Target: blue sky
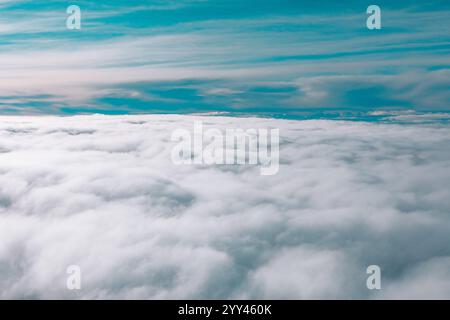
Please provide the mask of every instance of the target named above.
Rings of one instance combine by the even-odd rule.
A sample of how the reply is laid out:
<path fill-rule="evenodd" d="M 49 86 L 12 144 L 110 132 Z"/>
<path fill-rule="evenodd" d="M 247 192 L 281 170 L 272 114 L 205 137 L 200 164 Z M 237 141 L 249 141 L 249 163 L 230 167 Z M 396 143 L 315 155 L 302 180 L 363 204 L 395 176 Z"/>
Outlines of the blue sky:
<path fill-rule="evenodd" d="M 329 112 L 364 113 L 381 110 L 450 111 L 450 3 L 446 1 L 365 1 L 209 0 L 110 1 L 103 3 L 91 1 L 52 1 L 0 0 L 0 114 L 56 114 L 105 113 L 109 114 L 166 112 L 175 113 L 225 111 L 256 114 L 299 115 L 306 113 Z M 382 10 L 382 30 L 367 30 L 366 25 L 366 8 L 371 4 L 378 4 Z M 74 3 L 82 9 L 82 30 L 66 30 L 66 8 Z"/>

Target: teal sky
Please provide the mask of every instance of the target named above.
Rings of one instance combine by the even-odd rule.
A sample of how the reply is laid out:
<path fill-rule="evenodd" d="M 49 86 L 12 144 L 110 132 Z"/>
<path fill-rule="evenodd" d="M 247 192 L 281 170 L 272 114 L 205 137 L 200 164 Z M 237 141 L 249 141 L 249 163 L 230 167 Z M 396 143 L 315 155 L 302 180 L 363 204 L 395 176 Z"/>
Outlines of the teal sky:
<path fill-rule="evenodd" d="M 368 113 L 383 110 L 408 110 L 442 112 L 450 111 L 450 1 L 371 1 L 203 0 L 155 1 L 119 0 L 100 3 L 96 1 L 57 1 L 0 0 L 0 114 L 7 114 L 152 113 L 229 112 L 280 115 L 300 115 L 305 113 L 330 112 Z M 366 9 L 371 4 L 380 5 L 382 12 L 382 30 L 366 29 Z M 66 7 L 77 4 L 82 10 L 82 30 L 66 29 Z"/>

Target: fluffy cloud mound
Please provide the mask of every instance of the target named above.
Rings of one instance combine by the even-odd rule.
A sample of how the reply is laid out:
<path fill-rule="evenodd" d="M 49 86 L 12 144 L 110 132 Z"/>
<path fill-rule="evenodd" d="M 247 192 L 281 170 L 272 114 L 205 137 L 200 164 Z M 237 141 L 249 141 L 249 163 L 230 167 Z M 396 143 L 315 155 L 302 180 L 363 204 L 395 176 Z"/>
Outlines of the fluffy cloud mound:
<path fill-rule="evenodd" d="M 0 298 L 78 299 L 147 298 L 363 298 L 450 298 L 450 127 L 443 125 L 417 124 L 378 124 L 332 121 L 299 121 L 189 116 L 79 116 L 75 117 L 0 117 Z M 194 120 L 203 120 L 205 128 L 280 128 L 280 172 L 274 176 L 261 176 L 257 166 L 175 166 L 171 161 L 171 131 L 182 128 L 192 129 Z M 366 289 L 366 267 L 374 263 L 382 268 L 382 291 Z M 67 269 L 71 265 L 80 265 L 82 272 L 82 290 L 72 291 L 66 289 Z"/>

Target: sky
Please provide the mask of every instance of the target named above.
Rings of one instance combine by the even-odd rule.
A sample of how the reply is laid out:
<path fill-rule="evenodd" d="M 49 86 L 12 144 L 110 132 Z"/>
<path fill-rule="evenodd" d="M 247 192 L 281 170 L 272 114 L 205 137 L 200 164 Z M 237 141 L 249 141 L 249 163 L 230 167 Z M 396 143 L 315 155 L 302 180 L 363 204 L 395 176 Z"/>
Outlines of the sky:
<path fill-rule="evenodd" d="M 72 117 L 0 116 L 0 299 L 412 299 L 450 299 L 450 147 L 450 126 L 408 125 L 346 121 L 315 120 L 301 121 L 248 117 L 204 117 L 188 115 L 81 115 Z M 261 176 L 259 165 L 175 165 L 170 159 L 175 142 L 171 142 L 171 132 L 180 128 L 192 131 L 195 121 L 204 120 L 204 129 L 261 128 L 276 127 L 280 129 L 280 171 L 273 176 Z M 67 267 L 73 265 L 81 267 L 81 290 L 66 290 Z M 378 265 L 381 270 L 381 290 L 367 290 L 368 265 Z"/>
<path fill-rule="evenodd" d="M 363 114 L 383 111 L 450 112 L 450 3 L 446 1 L 367 1 L 209 0 L 107 1 L 58 1 L 0 0 L 0 114 L 60 114 L 67 115 L 91 113 L 113 114 L 226 112 L 295 117 L 312 113 L 341 113 Z M 367 7 L 372 4 L 380 5 L 382 15 L 382 30 L 367 30 Z M 67 30 L 66 25 L 68 5 L 79 5 L 82 13 L 82 30 Z"/>

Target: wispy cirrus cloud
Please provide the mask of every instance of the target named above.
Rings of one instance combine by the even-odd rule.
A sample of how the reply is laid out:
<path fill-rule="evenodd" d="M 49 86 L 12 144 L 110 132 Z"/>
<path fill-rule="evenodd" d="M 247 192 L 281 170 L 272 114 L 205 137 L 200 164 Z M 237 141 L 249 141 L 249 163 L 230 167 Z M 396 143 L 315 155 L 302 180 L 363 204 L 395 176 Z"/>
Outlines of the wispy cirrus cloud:
<path fill-rule="evenodd" d="M 65 30 L 65 13 L 60 2 L 55 1 L 33 10 L 26 6 L 15 7 L 0 23 L 0 36 L 5 39 L 0 53 L 1 95 L 32 96 L 42 94 L 63 97 L 64 105 L 76 109 L 81 106 L 94 106 L 105 92 L 135 85 L 134 90 L 142 90 L 142 83 L 148 83 L 147 88 L 136 95 L 135 104 L 139 103 L 138 96 L 150 95 L 157 96 L 158 92 L 150 92 L 153 84 L 172 82 L 174 90 L 185 80 L 197 81 L 194 105 L 201 109 L 214 108 L 208 102 L 220 102 L 219 108 L 225 107 L 240 110 L 259 105 L 263 109 L 270 107 L 289 111 L 293 108 L 342 107 L 331 99 L 314 101 L 299 97 L 308 90 L 310 95 L 327 90 L 338 90 L 338 87 L 319 85 L 318 79 L 355 79 L 355 81 L 340 81 L 341 88 L 350 95 L 353 90 L 349 85 L 365 78 L 367 88 L 376 81 L 380 91 L 391 92 L 393 87 L 382 87 L 387 84 L 381 79 L 395 79 L 403 82 L 394 87 L 405 88 L 409 86 L 408 75 L 414 74 L 431 79 L 441 76 L 442 83 L 433 82 L 416 90 L 433 99 L 421 99 L 413 94 L 405 94 L 400 91 L 380 99 L 374 98 L 371 103 L 379 107 L 395 98 L 409 108 L 446 109 L 444 87 L 448 80 L 445 74 L 450 65 L 450 42 L 448 26 L 435 25 L 434 21 L 447 20 L 450 14 L 446 7 L 420 10 L 414 7 L 396 8 L 387 7 L 383 12 L 384 29 L 376 34 L 365 29 L 365 11 L 350 4 L 350 11 L 330 14 L 325 6 L 299 14 L 296 6 L 289 15 L 279 6 L 271 12 L 257 10 L 254 15 L 238 13 L 239 6 L 250 5 L 250 1 L 240 5 L 201 1 L 172 2 L 160 1 L 144 5 L 138 1 L 126 4 L 96 6 L 87 1 L 80 4 L 83 8 L 83 29 L 77 33 Z M 299 77 L 305 86 L 297 91 L 287 92 L 278 100 L 279 94 L 269 95 L 281 84 L 289 89 L 299 85 Z M 218 84 L 240 94 L 227 101 L 224 95 L 215 95 L 214 86 Z M 259 97 L 252 88 L 266 88 Z M 327 96 L 336 96 L 340 92 L 326 92 Z M 165 11 L 173 11 L 171 18 L 165 16 Z M 220 7 L 222 13 L 212 16 Z M 193 17 L 192 12 L 198 12 L 198 18 Z M 273 83 L 277 84 L 274 89 L 269 86 Z M 171 109 L 170 104 L 161 107 Z"/>

